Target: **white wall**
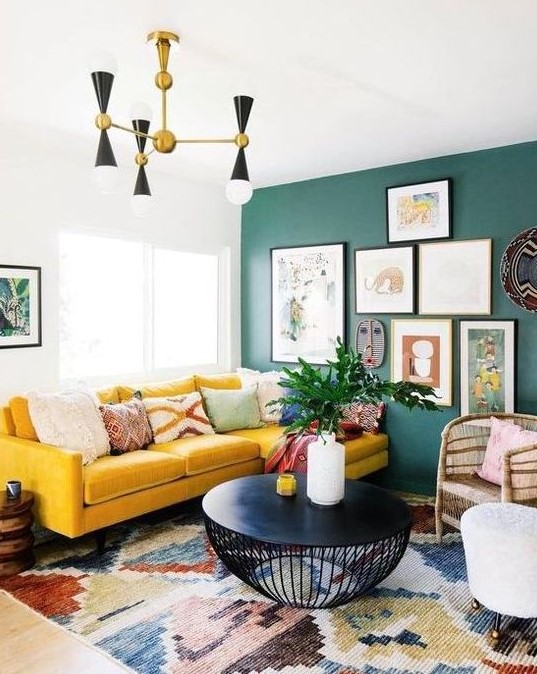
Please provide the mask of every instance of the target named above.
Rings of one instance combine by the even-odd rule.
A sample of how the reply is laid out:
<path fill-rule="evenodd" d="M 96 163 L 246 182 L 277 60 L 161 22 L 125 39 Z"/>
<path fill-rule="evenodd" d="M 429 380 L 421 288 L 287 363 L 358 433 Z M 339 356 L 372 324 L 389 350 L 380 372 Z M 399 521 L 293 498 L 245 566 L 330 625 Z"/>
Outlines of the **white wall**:
<path fill-rule="evenodd" d="M 149 171 L 150 184 L 156 199 L 154 211 L 148 218 L 137 219 L 131 214 L 129 203 L 135 176 L 135 166 L 123 168 L 117 194 L 101 196 L 93 186 L 91 172 L 93 160 L 88 151 L 80 155 L 69 148 L 65 138 L 52 143 L 50 138 L 35 138 L 22 149 L 22 144 L 12 143 L 11 154 L 4 154 L 0 166 L 0 264 L 40 266 L 42 270 L 42 347 L 0 349 L 0 403 L 15 394 L 30 390 L 56 390 L 60 387 L 58 346 L 59 310 L 58 281 L 58 231 L 63 228 L 71 228 L 87 232 L 118 234 L 185 250 L 217 252 L 229 248 L 230 274 L 229 302 L 231 321 L 220 338 L 228 340 L 230 356 L 229 367 L 235 368 L 240 362 L 240 208 L 227 203 L 224 193 L 224 187 L 188 182 L 175 176 Z M 99 261 L 95 259 L 95 273 L 100 274 Z M 164 158 L 175 165 L 181 158 Z M 125 291 L 128 292 L 129 279 L 125 279 Z"/>

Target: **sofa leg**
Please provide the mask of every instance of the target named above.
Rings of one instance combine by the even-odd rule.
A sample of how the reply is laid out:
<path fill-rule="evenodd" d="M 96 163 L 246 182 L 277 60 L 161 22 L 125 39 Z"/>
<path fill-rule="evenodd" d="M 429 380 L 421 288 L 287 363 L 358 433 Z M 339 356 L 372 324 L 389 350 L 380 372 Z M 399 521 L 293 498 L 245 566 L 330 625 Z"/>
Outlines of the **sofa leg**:
<path fill-rule="evenodd" d="M 95 532 L 97 548 L 97 552 L 99 556 L 103 555 L 105 551 L 106 535 L 106 529 L 101 529 Z"/>

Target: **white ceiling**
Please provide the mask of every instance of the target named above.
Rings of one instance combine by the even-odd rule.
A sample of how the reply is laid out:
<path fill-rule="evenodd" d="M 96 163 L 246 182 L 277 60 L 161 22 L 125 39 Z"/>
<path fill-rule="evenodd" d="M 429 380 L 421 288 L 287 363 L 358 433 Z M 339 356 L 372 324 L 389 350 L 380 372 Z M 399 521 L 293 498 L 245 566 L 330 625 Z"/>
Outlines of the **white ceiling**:
<path fill-rule="evenodd" d="M 98 134 L 92 122 L 98 110 L 88 71 L 93 53 L 103 49 L 114 53 L 119 66 L 108 110 L 114 121 L 128 125 L 130 103 L 145 99 L 154 109 L 153 131 L 159 127 L 159 94 L 152 82 L 158 65 L 155 47 L 144 44 L 147 33 L 158 28 L 180 33 L 181 45 L 170 58 L 169 68 L 175 84 L 169 95 L 168 127 L 179 137 L 231 137 L 237 132 L 231 97 L 236 93 L 250 93 L 255 99 L 248 128 L 251 144 L 247 151 L 251 179 L 255 187 L 265 186 L 537 139 L 537 1 L 531 0 L 251 0 L 26 0 L 1 0 L 2 31 L 0 81 L 2 100 L 0 115 L 6 140 L 1 160 L 3 167 L 27 163 L 38 146 L 46 153 L 64 152 L 74 161 L 93 163 Z M 150 168 L 217 182 L 227 180 L 236 153 L 231 145 L 180 146 L 172 156 L 151 156 Z M 135 150 L 132 135 L 112 130 L 111 137 L 118 159 L 129 167 Z"/>

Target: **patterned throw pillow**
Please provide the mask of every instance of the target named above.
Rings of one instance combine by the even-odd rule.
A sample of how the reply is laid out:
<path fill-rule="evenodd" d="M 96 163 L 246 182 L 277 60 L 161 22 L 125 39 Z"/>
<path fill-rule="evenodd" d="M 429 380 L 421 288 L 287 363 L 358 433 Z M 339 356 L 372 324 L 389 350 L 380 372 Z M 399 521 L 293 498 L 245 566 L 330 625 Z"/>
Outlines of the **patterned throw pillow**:
<path fill-rule="evenodd" d="M 117 455 L 146 448 L 152 440 L 152 432 L 143 402 L 136 396 L 127 401 L 115 404 L 106 404 L 99 407 L 101 414 L 112 448 L 111 453 Z"/>
<path fill-rule="evenodd" d="M 144 398 L 143 401 L 153 433 L 154 442 L 158 444 L 169 442 L 178 438 L 189 437 L 206 434 L 214 434 L 214 430 L 203 408 L 201 394 L 197 392 L 171 397 Z"/>
<path fill-rule="evenodd" d="M 361 426 L 364 431 L 377 435 L 380 431 L 382 422 L 385 416 L 387 408 L 387 403 L 381 402 L 377 404 L 371 403 L 352 403 L 345 408 L 343 419 Z"/>

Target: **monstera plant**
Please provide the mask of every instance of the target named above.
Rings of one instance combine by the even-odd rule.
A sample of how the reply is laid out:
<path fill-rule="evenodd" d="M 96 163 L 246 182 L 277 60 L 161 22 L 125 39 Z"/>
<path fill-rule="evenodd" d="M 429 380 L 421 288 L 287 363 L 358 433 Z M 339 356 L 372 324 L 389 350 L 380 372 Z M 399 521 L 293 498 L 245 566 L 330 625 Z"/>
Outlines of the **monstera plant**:
<path fill-rule="evenodd" d="M 293 407 L 295 418 L 286 429 L 287 433 L 295 431 L 300 435 L 314 428 L 317 435 L 336 433 L 340 434 L 346 406 L 354 402 L 377 403 L 386 398 L 409 409 L 436 410 L 440 409 L 434 401 L 437 396 L 431 386 L 405 381 L 393 382 L 381 379 L 363 364 L 361 354 L 357 353 L 351 348 L 346 348 L 338 336 L 335 360 L 328 360 L 326 368 L 314 367 L 303 359 L 298 359 L 298 368 L 292 370 L 286 367 L 281 368 L 284 374 L 279 383 L 287 391 L 274 403 L 286 407 Z"/>

